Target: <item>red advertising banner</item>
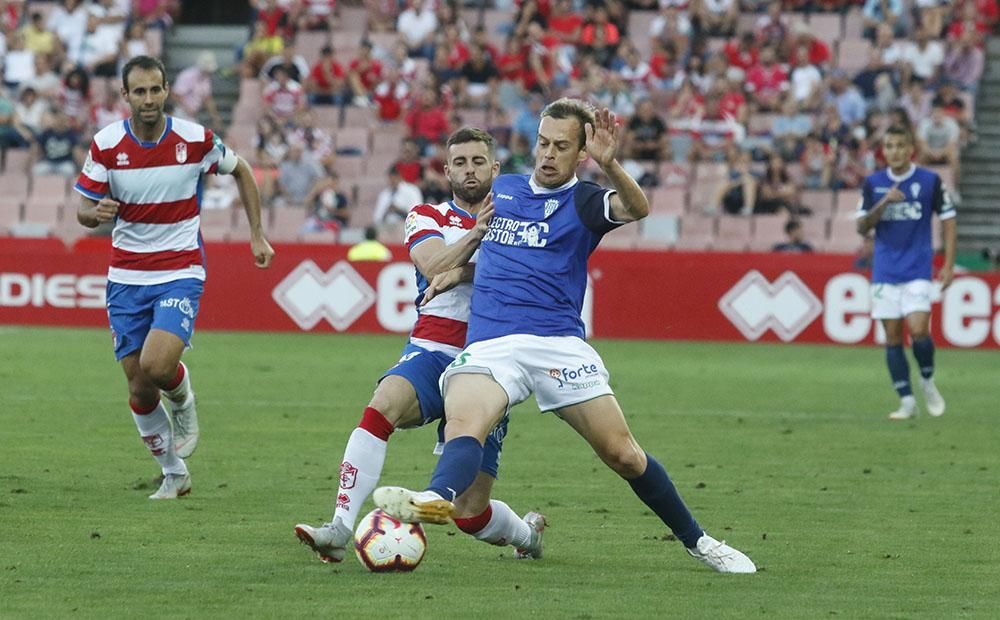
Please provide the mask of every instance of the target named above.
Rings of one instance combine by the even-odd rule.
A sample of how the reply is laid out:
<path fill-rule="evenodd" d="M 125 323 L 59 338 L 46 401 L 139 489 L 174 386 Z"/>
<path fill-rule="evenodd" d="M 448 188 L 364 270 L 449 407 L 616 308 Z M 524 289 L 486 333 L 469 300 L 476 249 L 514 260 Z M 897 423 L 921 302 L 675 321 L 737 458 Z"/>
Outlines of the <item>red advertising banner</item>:
<path fill-rule="evenodd" d="M 870 318 L 867 274 L 853 269 L 853 257 L 840 255 L 741 254 L 598 251 L 590 261 L 591 280 L 584 316 L 592 336 L 612 338 L 835 343 L 878 343 L 880 330 Z M 281 245 L 271 270 L 256 269 L 247 243 L 219 243 L 206 245 L 208 280 L 197 324 L 199 329 L 278 331 L 343 331 L 367 333 L 407 333 L 415 318 L 413 269 L 402 248 L 394 248 L 394 261 L 387 263 L 352 263 L 346 260 L 346 247 L 318 245 Z M 107 326 L 104 305 L 105 275 L 111 247 L 107 239 L 83 239 L 69 250 L 60 241 L 0 238 L 0 324 L 32 325 Z M 1000 348 L 1000 274 L 960 274 L 935 303 L 931 327 L 940 346 Z"/>

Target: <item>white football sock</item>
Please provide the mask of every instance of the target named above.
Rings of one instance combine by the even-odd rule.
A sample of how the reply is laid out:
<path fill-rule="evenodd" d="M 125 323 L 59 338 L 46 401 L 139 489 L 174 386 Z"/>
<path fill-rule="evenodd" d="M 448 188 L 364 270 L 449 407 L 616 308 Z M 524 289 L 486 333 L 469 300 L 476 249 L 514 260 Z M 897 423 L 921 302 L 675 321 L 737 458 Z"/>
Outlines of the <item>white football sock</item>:
<path fill-rule="evenodd" d="M 524 547 L 530 542 L 531 534 L 531 528 L 503 501 L 491 499 L 490 504 L 492 514 L 490 519 L 483 529 L 471 534 L 477 539 L 487 543 L 500 546 L 509 545 L 516 547 Z"/>
<path fill-rule="evenodd" d="M 340 484 L 338 489 L 333 520 L 340 519 L 345 526 L 352 530 L 363 504 L 374 491 L 380 478 L 386 457 L 387 442 L 373 435 L 363 428 L 355 428 L 346 446 L 340 472 Z"/>
<path fill-rule="evenodd" d="M 173 390 L 162 390 L 163 394 L 176 405 L 183 405 L 191 396 L 191 390 L 190 371 L 182 361 L 180 365 L 184 370 L 184 375 L 180 383 Z"/>
<path fill-rule="evenodd" d="M 140 435 L 155 460 L 160 464 L 163 474 L 184 474 L 188 472 L 184 461 L 176 455 L 171 425 L 166 410 L 161 401 L 152 412 L 142 415 L 136 414 L 133 410 L 133 418 Z"/>

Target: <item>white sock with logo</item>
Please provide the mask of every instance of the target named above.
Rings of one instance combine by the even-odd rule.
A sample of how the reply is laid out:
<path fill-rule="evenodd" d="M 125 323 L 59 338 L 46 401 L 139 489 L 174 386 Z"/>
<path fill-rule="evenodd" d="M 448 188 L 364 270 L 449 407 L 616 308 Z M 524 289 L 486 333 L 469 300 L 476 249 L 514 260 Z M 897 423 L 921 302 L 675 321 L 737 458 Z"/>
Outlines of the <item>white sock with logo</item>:
<path fill-rule="evenodd" d="M 501 546 L 510 545 L 516 547 L 525 547 L 531 540 L 531 528 L 503 501 L 491 499 L 488 509 L 476 517 L 465 519 L 455 519 L 456 525 L 465 532 L 486 543 Z"/>
<path fill-rule="evenodd" d="M 147 412 L 138 413 L 133 406 L 133 418 L 140 435 L 155 460 L 160 464 L 163 474 L 187 474 L 187 468 L 183 460 L 176 455 L 171 425 L 166 410 L 161 402 L 157 402 L 156 406 Z"/>
<path fill-rule="evenodd" d="M 333 519 L 340 519 L 343 525 L 352 530 L 364 503 L 376 488 L 384 465 L 387 448 L 387 441 L 379 438 L 359 426 L 352 433 L 346 446 L 340 469 L 340 480 Z"/>

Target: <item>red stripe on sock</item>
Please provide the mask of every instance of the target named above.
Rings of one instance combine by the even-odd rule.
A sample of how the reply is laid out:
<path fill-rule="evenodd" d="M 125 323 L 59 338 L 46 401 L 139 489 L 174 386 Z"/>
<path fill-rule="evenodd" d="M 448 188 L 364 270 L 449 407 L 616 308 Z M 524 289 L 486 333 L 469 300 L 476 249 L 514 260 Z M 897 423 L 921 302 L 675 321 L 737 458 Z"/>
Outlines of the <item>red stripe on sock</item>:
<path fill-rule="evenodd" d="M 370 407 L 366 407 L 358 427 L 368 432 L 374 436 L 386 442 L 394 429 L 393 425 L 377 409 Z"/>
<path fill-rule="evenodd" d="M 179 363 L 177 369 L 176 375 L 172 382 L 164 388 L 168 391 L 176 389 L 182 382 L 185 376 L 185 369 L 184 365 Z"/>
<path fill-rule="evenodd" d="M 464 532 L 471 535 L 480 531 L 487 526 L 492 517 L 492 508 L 489 504 L 484 512 L 477 516 L 469 518 L 454 518 L 453 520 L 456 526 Z"/>
<path fill-rule="evenodd" d="M 155 400 L 152 404 L 144 406 L 133 400 L 129 400 L 129 404 L 132 411 L 135 415 L 147 415 L 156 410 L 159 405 L 159 401 Z"/>

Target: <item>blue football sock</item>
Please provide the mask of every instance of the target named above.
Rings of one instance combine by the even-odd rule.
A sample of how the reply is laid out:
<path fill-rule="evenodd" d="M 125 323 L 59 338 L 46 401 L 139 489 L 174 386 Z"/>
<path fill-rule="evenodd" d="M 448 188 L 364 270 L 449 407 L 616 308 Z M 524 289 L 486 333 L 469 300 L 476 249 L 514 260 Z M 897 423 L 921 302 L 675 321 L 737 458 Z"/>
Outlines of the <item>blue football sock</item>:
<path fill-rule="evenodd" d="M 911 396 L 912 392 L 909 375 L 909 367 L 902 345 L 886 346 L 886 359 L 890 375 L 893 385 L 900 397 Z"/>
<path fill-rule="evenodd" d="M 480 469 L 483 456 L 483 445 L 473 436 L 459 436 L 447 442 L 433 474 L 432 478 L 427 490 L 434 491 L 443 498 L 452 501 L 466 490 L 473 483 Z"/>
<path fill-rule="evenodd" d="M 687 508 L 664 468 L 647 452 L 647 466 L 645 472 L 637 478 L 628 481 L 636 495 L 657 514 L 679 540 L 688 548 L 694 548 L 698 540 L 704 533 Z"/>
<path fill-rule="evenodd" d="M 935 348 L 932 340 L 929 336 L 912 342 L 912 350 L 915 358 L 919 366 L 920 373 L 923 378 L 927 379 L 933 376 L 934 370 L 934 354 Z"/>

